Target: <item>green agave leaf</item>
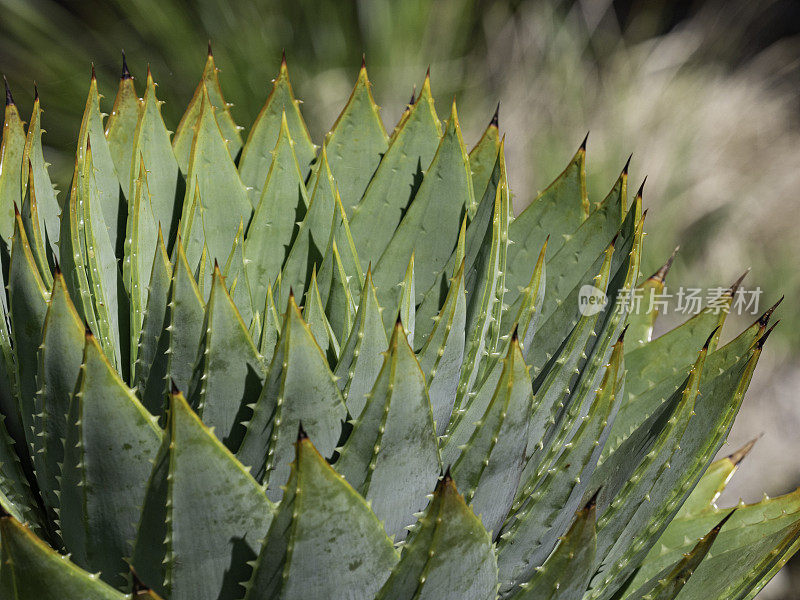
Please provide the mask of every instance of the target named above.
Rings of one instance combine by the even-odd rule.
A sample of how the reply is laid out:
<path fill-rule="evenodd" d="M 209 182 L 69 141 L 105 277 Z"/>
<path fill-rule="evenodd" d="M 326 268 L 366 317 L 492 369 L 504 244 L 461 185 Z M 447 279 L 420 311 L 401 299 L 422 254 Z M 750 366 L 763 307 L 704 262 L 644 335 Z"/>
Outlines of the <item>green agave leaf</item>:
<path fill-rule="evenodd" d="M 697 544 L 672 567 L 668 567 L 658 575 L 636 590 L 629 598 L 639 600 L 672 600 L 677 597 L 681 590 L 709 552 L 721 530 L 732 514 L 730 513 L 707 534 L 699 540 Z"/>
<path fill-rule="evenodd" d="M 652 489 L 657 479 L 671 469 L 671 459 L 678 447 L 694 412 L 708 348 L 704 346 L 683 384 L 675 391 L 665 405 L 647 421 L 641 432 L 627 440 L 617 460 L 604 461 L 593 474 L 588 493 L 595 493 L 599 490 L 598 503 L 601 508 L 601 516 L 598 522 L 598 559 L 597 571 L 592 587 L 592 597 L 598 597 L 608 589 L 609 584 L 616 589 L 625 580 L 615 581 L 615 576 L 623 569 L 628 567 L 628 562 L 619 560 L 622 551 L 615 549 L 616 542 L 626 533 L 628 524 L 635 518 L 640 507 L 649 503 Z M 631 538 L 626 536 L 622 543 L 627 545 Z M 639 527 L 646 524 L 638 522 Z"/>
<path fill-rule="evenodd" d="M 523 287 L 530 278 L 530 270 L 535 261 L 539 251 L 549 235 L 550 256 L 555 256 L 559 249 L 579 227 L 588 213 L 588 199 L 586 195 L 585 172 L 585 141 L 564 171 L 517 216 L 509 227 L 509 248 L 507 260 L 507 281 L 506 286 L 509 290 L 509 304 L 515 300 L 518 288 Z"/>
<path fill-rule="evenodd" d="M 149 204 L 155 223 L 160 226 L 165 234 L 168 248 L 172 248 L 181 212 L 181 200 L 178 189 L 181 177 L 178 163 L 172 149 L 169 132 L 161 114 L 161 103 L 156 96 L 156 85 L 148 67 L 146 87 L 139 109 L 133 143 L 133 151 L 127 160 L 132 161 L 126 175 L 129 179 L 123 189 L 130 189 L 129 198 L 135 195 L 136 180 L 140 177 L 141 163 L 145 164 L 147 176 L 147 188 L 149 192 Z"/>
<path fill-rule="evenodd" d="M 515 331 L 504 362 L 503 370 L 491 401 L 465 446 L 458 448 L 450 443 L 443 448 L 443 461 L 452 465 L 452 472 L 462 483 L 465 499 L 481 518 L 486 530 L 497 535 L 512 504 L 524 463 L 529 422 L 533 398 L 530 381 L 529 369 L 524 362 Z"/>
<path fill-rule="evenodd" d="M 35 408 L 34 401 L 38 388 L 36 377 L 38 362 L 38 349 L 42 339 L 42 329 L 47 309 L 49 293 L 40 276 L 27 240 L 21 218 L 15 207 L 16 223 L 12 239 L 8 289 L 9 309 L 14 360 L 19 378 L 17 404 L 26 443 L 24 457 L 32 450 L 34 436 L 33 423 Z M 18 447 L 22 441 L 18 439 Z"/>
<path fill-rule="evenodd" d="M 611 275 L 613 279 L 623 262 L 628 261 L 628 252 L 625 248 L 631 244 L 641 217 L 642 196 L 638 194 L 620 227 L 619 212 L 625 201 L 621 176 L 616 185 L 599 206 L 579 228 L 569 236 L 568 241 L 548 239 L 547 279 L 546 286 L 547 292 L 542 306 L 538 329 L 530 350 L 529 361 L 534 367 L 534 373 L 538 375 L 540 369 L 557 351 L 562 340 L 568 336 L 574 324 L 580 318 L 579 303 L 582 297 L 579 291 L 583 285 L 591 285 L 584 275 L 603 251 L 611 244 L 618 248 L 612 261 Z M 512 269 L 508 268 L 506 287 L 509 291 L 506 303 L 514 305 L 518 282 L 507 280 Z M 619 289 L 611 286 L 609 295 Z M 509 327 L 510 323 L 506 320 L 502 327 Z M 631 286 L 635 285 L 638 273 Z"/>
<path fill-rule="evenodd" d="M 128 206 L 127 232 L 125 242 L 125 252 L 123 260 L 123 282 L 130 298 L 130 350 L 131 372 L 135 373 L 138 348 L 145 311 L 148 301 L 149 288 L 147 284 L 151 275 L 148 269 L 152 267 L 155 255 L 158 251 L 158 240 L 161 229 L 156 223 L 151 207 L 151 197 L 144 161 L 139 161 L 139 173 L 134 185 L 134 191 Z"/>
<path fill-rule="evenodd" d="M 533 274 L 530 281 L 514 304 L 507 309 L 509 312 L 517 314 L 514 321 L 518 328 L 520 342 L 526 363 L 530 364 L 528 358 L 531 352 L 533 339 L 537 329 L 545 295 L 547 273 L 545 263 L 545 259 L 547 248 L 547 240 L 540 252 Z"/>
<path fill-rule="evenodd" d="M 102 223 L 103 230 L 97 229 L 92 234 L 100 239 L 103 231 L 107 235 L 112 253 L 121 254 L 125 231 L 125 219 L 127 212 L 125 198 L 121 193 L 120 182 L 105 134 L 103 122 L 104 113 L 100 111 L 98 86 L 93 69 L 87 100 L 80 129 L 78 146 L 80 158 L 86 164 L 91 165 L 90 173 L 95 189 L 92 193 L 96 196 L 93 203 L 100 209 L 93 210 L 97 215 L 94 219 L 98 226 Z"/>
<path fill-rule="evenodd" d="M 135 148 L 135 138 L 141 103 L 136 91 L 133 78 L 128 70 L 123 52 L 123 69 L 113 107 L 107 121 L 105 133 L 109 150 L 122 191 L 129 199 L 130 181 Z"/>
<path fill-rule="evenodd" d="M 189 389 L 194 366 L 197 361 L 200 342 L 203 332 L 205 306 L 199 290 L 190 269 L 183 247 L 182 240 L 177 238 L 169 297 L 168 326 L 165 330 L 168 334 L 167 363 L 167 377 L 180 389 Z M 166 384 L 162 391 L 167 389 Z"/>
<path fill-rule="evenodd" d="M 709 348 L 713 351 L 716 346 L 727 311 L 708 307 L 684 323 L 645 345 L 630 351 L 626 359 L 631 371 L 630 383 L 626 398 L 614 427 L 608 448 L 604 452 L 604 457 L 614 452 L 627 437 L 633 431 L 643 422 L 664 399 L 662 390 L 674 385 L 683 375 L 692 363 L 692 347 L 697 348 L 712 333 Z M 729 303 L 734 295 L 729 290 L 721 300 L 725 303 Z"/>
<path fill-rule="evenodd" d="M 295 447 L 296 455 L 283 499 L 254 566 L 253 577 L 247 585 L 246 599 L 273 598 L 283 600 L 297 599 L 318 600 L 347 597 L 356 600 L 371 600 L 388 576 L 398 557 L 382 526 L 363 498 L 327 464 L 301 429 Z"/>
<path fill-rule="evenodd" d="M 664 291 L 666 275 L 669 271 L 678 249 L 676 248 L 665 264 L 636 288 L 628 318 L 628 330 L 626 351 L 629 352 L 646 344 L 652 340 L 652 335 L 655 323 L 659 310 L 659 296 Z"/>
<path fill-rule="evenodd" d="M 413 349 L 414 343 L 415 315 L 415 296 L 414 273 L 414 254 L 412 253 L 406 272 L 405 276 L 401 284 L 402 290 L 398 317 L 403 324 L 404 332 L 409 343 Z"/>
<path fill-rule="evenodd" d="M 330 248 L 330 258 L 323 264 L 321 276 L 326 277 L 327 265 L 332 265 L 332 270 L 326 307 L 326 313 L 329 317 L 330 323 L 338 339 L 347 340 L 348 336 L 352 334 L 354 320 L 356 315 L 356 307 L 350 287 L 350 277 L 346 272 L 335 240 L 331 240 L 332 244 Z"/>
<path fill-rule="evenodd" d="M 553 462 L 573 435 L 581 416 L 586 413 L 603 375 L 603 369 L 607 363 L 615 342 L 623 333 L 627 312 L 625 301 L 625 291 L 633 288 L 638 277 L 643 235 L 643 217 L 631 231 L 624 226 L 620 234 L 626 237 L 615 242 L 621 247 L 615 248 L 611 260 L 611 269 L 616 272 L 607 287 L 605 310 L 600 314 L 590 337 L 596 338 L 576 379 L 570 383 L 566 395 L 559 401 L 554 424 L 546 428 L 543 439 L 534 450 L 522 476 L 522 481 L 527 483 L 538 479 Z M 537 444 L 538 437 L 529 437 L 529 445 Z M 540 392 L 534 381 L 534 394 Z M 578 304 L 571 294 L 573 306 Z M 624 262 L 613 264 L 621 257 Z"/>
<path fill-rule="evenodd" d="M 80 569 L 66 557 L 53 550 L 27 527 L 12 517 L 5 517 L 0 520 L 0 540 L 2 544 L 2 567 L 0 567 L 0 589 L 4 599 L 13 600 L 61 600 L 65 598 L 81 598 L 81 600 L 125 600 L 131 597 L 115 590 L 96 576 Z"/>
<path fill-rule="evenodd" d="M 454 103 L 448 123 L 436 153 L 409 207 L 377 264 L 374 275 L 382 304 L 390 309 L 392 315 L 399 304 L 396 283 L 402 279 L 411 255 L 415 254 L 416 266 L 417 301 L 421 301 L 424 293 L 435 283 L 438 274 L 445 268 L 459 234 L 458 224 L 467 209 L 472 206 L 474 199 L 469 164 Z"/>
<path fill-rule="evenodd" d="M 551 585 L 553 576 L 560 577 L 559 572 L 552 570 L 545 561 L 560 537 L 567 529 L 581 503 L 621 400 L 625 376 L 623 356 L 623 343 L 620 339 L 615 346 L 594 399 L 573 438 L 550 469 L 542 476 L 535 487 L 527 488 L 512 508 L 513 512 L 502 528 L 498 542 L 498 562 L 502 590 L 511 591 L 521 582 L 541 580 L 542 584 L 533 587 L 541 590 L 541 585 Z M 580 594 L 588 587 L 588 579 L 581 585 Z M 594 523 L 592 523 L 592 546 L 595 544 Z M 520 584 L 522 590 L 528 590 L 525 584 Z M 544 562 L 545 571 L 538 571 Z"/>
<path fill-rule="evenodd" d="M 312 272 L 310 285 L 306 292 L 303 310 L 303 318 L 308 325 L 317 343 L 326 355 L 329 364 L 337 364 L 340 348 L 339 344 L 327 318 L 318 288 L 316 276 L 316 268 Z"/>
<path fill-rule="evenodd" d="M 498 151 L 491 174 L 475 213 L 470 219 L 468 215 L 464 216 L 458 242 L 450 257 L 444 270 L 439 274 L 431 287 L 424 292 L 421 302 L 417 300 L 419 307 L 417 312 L 418 330 L 418 340 L 417 345 L 421 347 L 420 340 L 424 341 L 433 326 L 433 320 L 442 305 L 447 292 L 446 274 L 455 272 L 463 259 L 465 263 L 465 273 L 472 273 L 478 255 L 481 251 L 486 237 L 491 235 L 493 223 L 494 207 L 498 189 L 503 178 L 503 169 L 505 164 L 502 144 Z M 472 282 L 474 277 L 467 278 Z"/>
<path fill-rule="evenodd" d="M 341 394 L 325 357 L 314 339 L 312 332 L 302 318 L 293 296 L 290 296 L 280 336 L 263 389 L 253 409 L 252 419 L 245 424 L 246 432 L 237 456 L 245 465 L 251 465 L 251 471 L 258 480 L 270 484 L 266 492 L 271 499 L 280 500 L 282 492 L 279 487 L 288 480 L 292 449 L 299 422 L 316 437 L 318 450 L 327 456 L 331 456 L 335 449 L 346 413 Z"/>
<path fill-rule="evenodd" d="M 36 471 L 36 479 L 46 507 L 52 510 L 58 506 L 57 491 L 59 487 L 57 480 L 64 458 L 64 440 L 66 435 L 67 415 L 81 364 L 85 341 L 85 325 L 69 297 L 63 275 L 57 269 L 44 322 L 41 345 L 39 349 L 37 406 L 34 421 L 33 463 Z"/>
<path fill-rule="evenodd" d="M 465 346 L 466 303 L 464 284 L 464 261 L 462 260 L 450 283 L 448 294 L 444 304 L 435 322 L 433 330 L 419 354 L 420 365 L 425 374 L 437 433 L 442 435 L 453 411 Z"/>
<path fill-rule="evenodd" d="M 316 154 L 316 150 L 300 111 L 300 102 L 295 99 L 290 82 L 285 56 L 282 59 L 278 76 L 273 82 L 273 87 L 264 105 L 254 122 L 242 151 L 239 167 L 240 177 L 248 189 L 252 204 L 256 205 L 261 196 L 266 176 L 273 161 L 272 151 L 278 139 L 282 121 L 285 114 L 291 139 L 295 142 L 294 151 L 302 173 L 307 173 Z"/>
<path fill-rule="evenodd" d="M 272 293 L 271 287 L 268 283 L 266 302 L 264 310 L 264 323 L 262 327 L 259 350 L 264 360 L 264 364 L 271 364 L 272 359 L 279 335 L 282 322 L 275 305 Z"/>
<path fill-rule="evenodd" d="M 730 521 L 715 546 L 714 554 L 741 550 L 761 538 L 770 535 L 798 522 L 800 518 L 800 493 L 796 491 L 776 498 L 766 498 L 758 503 L 745 505 L 742 501 L 736 509 L 721 509 L 710 507 L 700 515 L 675 518 L 660 537 L 658 542 L 650 551 L 633 579 L 629 589 L 635 590 L 651 578 L 668 568 L 686 554 L 710 525 L 724 517 Z"/>
<path fill-rule="evenodd" d="M 402 323 L 397 320 L 383 364 L 359 417 L 352 422 L 353 429 L 335 464 L 335 468 L 368 501 L 378 518 L 382 521 L 389 536 L 401 538 L 405 528 L 414 523 L 414 514 L 424 508 L 427 503 L 427 494 L 436 481 L 441 470 L 438 445 L 430 403 L 425 384 L 425 377 L 405 336 Z"/>
<path fill-rule="evenodd" d="M 36 498 L 26 476 L 20 460 L 14 449 L 14 441 L 9 434 L 5 425 L 5 417 L 0 414 L 0 509 L 22 522 L 29 522 L 37 530 L 41 531 L 39 524 L 42 520 L 39 515 Z M 0 571 L 0 579 L 3 575 Z"/>
<path fill-rule="evenodd" d="M 370 263 L 377 263 L 389 243 L 409 204 L 416 193 L 424 174 L 434 157 L 440 142 L 441 129 L 430 88 L 430 78 L 427 74 L 420 94 L 410 109 L 404 113 L 386 151 L 359 204 L 352 213 L 351 229 L 364 269 Z"/>
<path fill-rule="evenodd" d="M 472 176 L 473 188 L 476 200 L 482 199 L 490 182 L 501 144 L 499 133 L 499 102 L 497 108 L 489 124 L 478 142 L 469 153 L 469 159 Z"/>
<path fill-rule="evenodd" d="M 521 584 L 520 590 L 511 596 L 512 600 L 580 600 L 589 583 L 595 558 L 596 548 L 595 524 L 596 520 L 596 506 L 592 502 L 576 513 L 575 520 L 553 553 L 541 568 L 537 570 L 528 582 Z"/>
<path fill-rule="evenodd" d="M 145 492 L 145 487 L 162 435 L 155 418 L 148 413 L 108 361 L 95 338 L 87 332 L 82 364 L 67 418 L 63 465 L 60 478 L 59 505 L 60 534 L 75 563 L 92 572 L 99 571 L 103 580 L 117 587 L 125 587 L 126 557 L 130 555 L 130 542 L 136 534 L 136 523 Z"/>
<path fill-rule="evenodd" d="M 481 365 L 494 353 L 496 344 L 499 338 L 499 323 L 492 327 L 493 320 L 499 316 L 503 301 L 504 273 L 508 236 L 508 225 L 510 210 L 510 201 L 507 183 L 504 174 L 504 161 L 500 152 L 501 170 L 501 182 L 496 191 L 491 229 L 487 229 L 482 245 L 482 249 L 476 257 L 473 268 L 470 272 L 465 273 L 465 284 L 469 292 L 467 296 L 466 328 L 467 340 L 456 398 L 456 404 L 460 405 L 466 395 L 472 390 Z"/>
<path fill-rule="evenodd" d="M 732 454 L 716 461 L 710 465 L 683 504 L 670 525 L 682 519 L 688 519 L 699 516 L 710 511 L 716 511 L 715 503 L 737 470 L 740 463 L 753 447 L 757 441 L 757 437 Z M 667 535 L 670 529 L 669 524 L 663 535 Z"/>
<path fill-rule="evenodd" d="M 230 111 L 230 105 L 224 99 L 218 76 L 219 69 L 217 68 L 209 44 L 209 51 L 200 81 L 188 106 L 177 127 L 172 144 L 174 153 L 182 172 L 191 174 L 191 154 L 194 148 L 194 141 L 199 130 L 195 127 L 198 119 L 205 111 L 204 103 L 209 103 L 213 106 L 215 119 L 224 143 L 232 160 L 236 157 L 242 147 L 241 129 L 235 122 Z"/>
<path fill-rule="evenodd" d="M 253 326 L 253 318 L 254 314 L 251 299 L 250 285 L 246 275 L 243 252 L 244 240 L 244 223 L 240 222 L 239 228 L 233 242 L 233 246 L 226 262 L 223 273 L 227 281 L 230 281 L 230 294 L 244 322 Z"/>
<path fill-rule="evenodd" d="M 27 164 L 30 184 L 24 196 L 21 215 L 22 220 L 33 256 L 45 286 L 49 289 L 52 285 L 52 273 L 48 258 L 49 247 L 45 245 L 46 241 L 40 226 L 40 221 L 38 203 L 33 181 L 31 164 Z"/>
<path fill-rule="evenodd" d="M 253 210 L 245 188 L 240 179 L 217 119 L 217 113 L 222 112 L 214 106 L 207 86 L 203 85 L 200 98 L 199 111 L 193 124 L 196 131 L 191 148 L 191 159 L 188 164 L 187 182 L 179 230 L 186 246 L 186 252 L 191 264 L 196 264 L 202 251 L 201 240 L 205 242 L 212 259 L 224 260 L 227 256 L 240 221 L 249 222 Z M 173 142 L 180 165 L 179 147 L 183 144 L 180 126 Z M 194 102 L 188 110 L 193 111 Z"/>
<path fill-rule="evenodd" d="M 349 219 L 353 213 L 388 147 L 388 138 L 371 92 L 371 84 L 368 79 L 366 67 L 363 62 L 355 85 L 347 103 L 325 139 L 330 168 L 334 178 L 339 184 L 339 189 Z"/>
<path fill-rule="evenodd" d="M 354 323 L 346 342 L 342 346 L 340 359 L 334 372 L 336 376 L 350 415 L 356 417 L 360 415 L 366 403 L 366 397 L 380 371 L 383 360 L 381 355 L 388 346 L 381 316 L 382 309 L 379 305 L 375 288 L 373 285 L 371 271 L 368 269 Z"/>
<path fill-rule="evenodd" d="M 160 415 L 164 412 L 164 394 L 168 360 L 166 353 L 170 339 L 168 316 L 169 310 L 170 290 L 172 278 L 172 268 L 162 234 L 161 228 L 159 227 L 155 254 L 150 272 L 149 291 L 136 353 L 136 362 L 134 372 L 133 386 L 145 407 L 153 414 Z"/>
<path fill-rule="evenodd" d="M 54 264 L 53 257 L 58 256 L 59 226 L 59 215 L 61 208 L 57 200 L 56 191 L 52 183 L 47 169 L 50 164 L 45 161 L 42 148 L 41 109 L 37 90 L 28 129 L 22 161 L 22 189 L 32 181 L 33 188 L 36 192 L 36 200 L 40 208 L 38 212 L 38 227 L 43 236 L 50 263 Z M 26 166 L 30 164 L 30 172 Z"/>
<path fill-rule="evenodd" d="M 717 552 L 713 546 L 712 553 L 700 565 L 678 595 L 678 600 L 690 600 L 710 598 L 712 600 L 739 600 L 750 599 L 757 595 L 774 573 L 783 566 L 800 545 L 800 523 L 795 523 L 771 535 L 754 537 L 750 544 L 729 552 Z"/>
<path fill-rule="evenodd" d="M 300 223 L 282 270 L 281 280 L 290 284 L 296 294 L 301 295 L 306 293 L 306 285 L 310 280 L 310 273 L 323 263 L 323 256 L 329 240 L 335 211 L 338 200 L 336 188 L 328 165 L 326 148 L 323 146 L 317 170 L 318 175 L 316 179 L 308 210 Z M 279 298 L 280 303 L 288 300 L 288 293 L 286 298 Z"/>
<path fill-rule="evenodd" d="M 364 275 L 352 235 L 350 231 L 348 219 L 337 188 L 334 188 L 333 196 L 335 205 L 332 222 L 329 230 L 330 234 L 328 240 L 325 253 L 319 270 L 318 281 L 322 298 L 329 306 L 328 313 L 333 321 L 340 321 L 345 316 L 345 312 L 332 310 L 330 306 L 344 308 L 344 296 L 357 296 L 364 284 Z M 350 331 L 349 327 L 341 333 L 343 337 Z M 337 249 L 338 263 L 334 253 L 334 249 Z M 339 286 L 333 283 L 338 278 Z M 348 287 L 345 294 L 342 286 Z M 331 185 L 335 185 L 331 179 Z"/>
<path fill-rule="evenodd" d="M 235 451 L 241 442 L 243 431 L 241 424 L 245 419 L 248 405 L 255 403 L 261 392 L 265 374 L 265 367 L 244 323 L 225 287 L 225 282 L 218 266 L 215 266 L 211 292 L 206 308 L 203 335 L 190 389 L 189 400 L 205 424 L 211 428 L 227 447 Z"/>
<path fill-rule="evenodd" d="M 287 120 L 284 115 L 281 122 L 281 127 L 276 146 L 273 151 L 273 160 L 260 198 L 247 233 L 244 249 L 244 253 L 248 279 L 253 287 L 253 305 L 261 305 L 266 293 L 265 285 L 268 280 L 274 280 L 280 272 L 297 231 L 297 223 L 302 221 L 309 204 L 306 190 L 293 148 L 294 143 L 290 136 Z"/>
<path fill-rule="evenodd" d="M 20 183 L 23 177 L 23 161 L 26 137 L 22 120 L 6 83 L 6 100 L 2 138 L 2 142 L 0 146 L 0 234 L 8 248 L 11 244 L 11 239 L 15 225 L 14 209 L 22 205 L 23 191 Z"/>
<path fill-rule="evenodd" d="M 244 594 L 240 584 L 249 578 L 251 570 L 246 562 L 255 558 L 260 541 L 266 534 L 273 518 L 274 508 L 259 485 L 191 409 L 181 393 L 174 390 L 171 395 L 167 428 L 148 483 L 131 564 L 144 582 L 163 596 L 172 599 L 216 600 L 220 598 L 239 598 Z"/>
<path fill-rule="evenodd" d="M 703 402 L 696 405 L 695 410 L 677 447 L 669 458 L 669 468 L 656 479 L 647 495 L 648 501 L 641 504 L 625 524 L 625 528 L 621 535 L 612 539 L 613 544 L 608 555 L 611 575 L 625 579 L 642 561 L 661 533 L 673 518 L 721 446 L 731 427 L 742 401 L 761 351 L 761 339 L 755 349 L 728 371 L 718 374 L 711 371 L 707 360 L 705 377 L 701 377 L 699 387 Z M 604 596 L 609 598 L 617 584 L 604 590 Z M 605 575 L 602 581 L 604 587 L 608 585 Z"/>
<path fill-rule="evenodd" d="M 83 211 L 82 228 L 85 239 L 85 256 L 84 261 L 88 283 L 90 287 L 96 320 L 98 338 L 107 355 L 116 368 L 127 370 L 126 358 L 129 354 L 129 347 L 120 345 L 121 317 L 128 312 L 127 303 L 128 299 L 123 280 L 119 271 L 113 243 L 107 235 L 102 212 L 92 207 L 97 205 L 102 198 L 102 192 L 98 186 L 96 175 L 98 170 L 95 166 L 92 149 L 87 145 L 81 178 L 83 185 L 83 194 L 78 195 L 79 206 Z M 119 224 L 124 225 L 125 218 Z"/>
<path fill-rule="evenodd" d="M 458 491 L 448 471 L 438 483 L 428 507 L 412 530 L 398 563 L 376 597 L 377 600 L 495 600 L 497 590 L 497 568 L 491 538 Z"/>

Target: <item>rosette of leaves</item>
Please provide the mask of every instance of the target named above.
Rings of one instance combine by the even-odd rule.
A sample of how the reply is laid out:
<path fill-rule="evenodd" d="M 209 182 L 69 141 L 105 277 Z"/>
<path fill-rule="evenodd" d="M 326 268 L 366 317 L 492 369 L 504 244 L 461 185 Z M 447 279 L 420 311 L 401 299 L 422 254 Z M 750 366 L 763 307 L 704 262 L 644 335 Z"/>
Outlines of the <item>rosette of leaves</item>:
<path fill-rule="evenodd" d="M 465 147 L 454 102 L 440 121 L 427 76 L 392 132 L 385 130 L 363 65 L 350 98 L 320 147 L 310 140 L 284 61 L 263 109 L 245 136 L 232 118 L 209 53 L 200 84 L 173 135 L 166 127 L 151 72 L 139 90 L 125 65 L 112 111 L 105 121 L 94 76 L 80 129 L 72 182 L 60 198 L 51 183 L 42 149 L 42 112 L 38 98 L 26 128 L 8 92 L 0 158 L 0 217 L 4 286 L 0 324 L 0 587 L 3 599 L 291 599 L 715 599 L 752 598 L 800 545 L 800 497 L 796 493 L 730 511 L 712 504 L 746 452 L 713 462 L 735 418 L 768 334 L 772 309 L 724 346 L 717 342 L 735 286 L 677 329 L 651 340 L 656 311 L 631 304 L 630 297 L 651 297 L 662 289 L 667 267 L 646 279 L 639 275 L 643 236 L 642 192 L 627 198 L 627 165 L 605 198 L 591 203 L 585 193 L 584 143 L 558 178 L 518 215 L 513 214 L 497 114 L 472 150 Z"/>

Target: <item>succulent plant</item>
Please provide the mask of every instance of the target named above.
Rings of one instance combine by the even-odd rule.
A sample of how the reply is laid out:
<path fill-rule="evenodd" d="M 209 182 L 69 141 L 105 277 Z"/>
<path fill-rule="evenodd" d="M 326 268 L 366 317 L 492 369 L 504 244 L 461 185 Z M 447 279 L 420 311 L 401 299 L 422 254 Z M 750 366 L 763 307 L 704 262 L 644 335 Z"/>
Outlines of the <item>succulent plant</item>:
<path fill-rule="evenodd" d="M 726 345 L 719 345 L 720 330 L 737 284 L 682 326 L 651 340 L 656 312 L 632 310 L 626 298 L 637 285 L 649 293 L 662 287 L 668 266 L 642 281 L 639 271 L 643 237 L 642 191 L 628 203 L 627 164 L 605 199 L 591 204 L 585 192 L 585 141 L 560 176 L 517 216 L 513 214 L 497 113 L 472 151 L 466 150 L 454 104 L 444 125 L 435 109 L 428 75 L 390 134 L 385 131 L 363 64 L 349 100 L 320 148 L 311 142 L 283 60 L 272 92 L 245 139 L 228 109 L 210 49 L 202 79 L 173 137 L 165 125 L 150 72 L 140 100 L 126 65 L 111 115 L 104 125 L 96 79 L 92 77 L 69 191 L 59 203 L 41 150 L 41 109 L 37 95 L 27 133 L 9 91 L 0 156 L 0 228 L 5 283 L 0 324 L 0 535 L 0 597 L 16 600 L 158 598 L 180 599 L 560 599 L 751 599 L 800 546 L 800 495 L 795 493 L 733 510 L 713 504 L 748 449 L 714 462 L 735 417 L 765 342 L 773 308 Z M 581 310 L 586 286 L 604 300 L 595 310 Z"/>

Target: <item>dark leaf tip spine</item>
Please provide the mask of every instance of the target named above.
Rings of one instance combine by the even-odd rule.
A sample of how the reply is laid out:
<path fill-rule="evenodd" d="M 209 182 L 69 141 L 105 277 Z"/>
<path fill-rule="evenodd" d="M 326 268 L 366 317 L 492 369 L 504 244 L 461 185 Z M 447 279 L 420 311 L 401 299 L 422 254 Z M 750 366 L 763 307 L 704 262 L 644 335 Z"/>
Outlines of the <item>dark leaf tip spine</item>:
<path fill-rule="evenodd" d="M 626 324 L 621 333 L 617 341 L 617 344 L 620 344 L 624 342 L 624 338 L 630 324 Z"/>
<path fill-rule="evenodd" d="M 680 248 L 680 246 L 676 246 L 670 256 L 667 260 L 650 278 L 652 280 L 656 280 L 662 283 L 664 283 L 667 275 L 670 270 L 673 263 L 676 255 Z"/>
<path fill-rule="evenodd" d="M 732 297 L 735 295 L 741 284 L 750 271 L 750 267 L 748 267 L 731 285 L 727 293 Z"/>
<path fill-rule="evenodd" d="M 734 514 L 738 508 L 733 508 L 728 513 L 712 530 L 713 533 L 718 533 L 721 529 L 728 521 Z"/>
<path fill-rule="evenodd" d="M 207 56 L 209 57 L 213 57 L 212 44 L 210 39 L 209 38 L 207 45 Z"/>
<path fill-rule="evenodd" d="M 721 326 L 717 326 L 710 334 L 704 344 L 702 350 L 705 351 L 710 347 L 711 342 L 721 328 Z"/>
<path fill-rule="evenodd" d="M 628 158 L 623 168 L 622 173 L 625 176 L 627 176 L 629 172 L 630 165 L 632 158 L 633 154 L 631 153 Z"/>
<path fill-rule="evenodd" d="M 300 442 L 309 438 L 309 437 L 302 424 L 302 420 L 298 423 L 298 427 L 297 442 Z"/>
<path fill-rule="evenodd" d="M 174 379 L 170 379 L 170 392 L 172 396 L 176 396 L 180 394 L 180 391 Z"/>
<path fill-rule="evenodd" d="M 10 106 L 15 104 L 10 88 L 9 84 L 5 75 L 3 75 L 4 85 L 5 85 L 6 99 L 6 106 Z"/>
<path fill-rule="evenodd" d="M 493 126 L 496 128 L 499 128 L 499 116 L 500 102 L 498 102 L 496 108 L 496 109 L 490 122 L 490 127 Z"/>
<path fill-rule="evenodd" d="M 122 50 L 122 66 L 121 79 L 124 80 L 129 79 L 133 79 L 128 67 L 126 60 L 125 50 Z"/>
<path fill-rule="evenodd" d="M 592 509 L 596 507 L 598 498 L 602 490 L 602 486 L 595 491 L 595 492 L 590 498 L 584 506 L 583 510 L 587 511 Z"/>
<path fill-rule="evenodd" d="M 760 438 L 762 436 L 760 435 L 748 442 L 742 447 L 728 456 L 728 459 L 733 462 L 734 466 L 738 466 L 746 457 L 750 453 L 757 442 Z"/>
<path fill-rule="evenodd" d="M 643 197 L 643 191 L 647 180 L 647 176 L 645 176 L 636 194 L 636 197 L 640 199 Z"/>
<path fill-rule="evenodd" d="M 784 296 L 780 296 L 782 297 L 766 311 L 758 320 L 758 324 L 762 327 L 766 327 L 772 315 L 777 307 L 781 304 L 784 299 Z"/>

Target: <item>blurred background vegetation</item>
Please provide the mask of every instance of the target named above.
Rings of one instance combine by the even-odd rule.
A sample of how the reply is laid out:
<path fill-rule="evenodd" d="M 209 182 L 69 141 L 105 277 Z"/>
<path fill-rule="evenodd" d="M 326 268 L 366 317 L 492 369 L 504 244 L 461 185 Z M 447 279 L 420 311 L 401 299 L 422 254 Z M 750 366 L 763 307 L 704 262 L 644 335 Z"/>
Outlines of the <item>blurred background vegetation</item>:
<path fill-rule="evenodd" d="M 645 202 L 650 208 L 644 272 L 654 271 L 676 244 L 682 247 L 667 285 L 710 288 L 729 285 L 746 267 L 753 267 L 745 285 L 763 289 L 762 309 L 785 293 L 778 327 L 731 436 L 729 450 L 760 433 L 765 434 L 731 486 L 727 501 L 754 500 L 762 493 L 779 494 L 800 484 L 800 364 L 800 309 L 800 201 L 800 2 L 784 0 L 617 0 L 259 0 L 236 2 L 229 0 L 0 0 L 0 65 L 24 114 L 30 110 L 36 80 L 44 108 L 45 152 L 62 191 L 68 186 L 77 134 L 93 61 L 109 113 L 119 77 L 121 48 L 141 88 L 148 63 L 156 79 L 167 125 L 174 128 L 199 79 L 209 38 L 212 42 L 223 88 L 238 123 L 247 129 L 265 100 L 285 48 L 292 80 L 313 137 L 319 143 L 347 98 L 363 53 L 387 129 L 393 127 L 415 85 L 421 83 L 428 65 L 441 111 L 455 95 L 468 144 L 477 141 L 499 100 L 516 208 L 520 210 L 563 168 L 589 129 L 588 170 L 590 196 L 599 201 L 632 151 L 631 188 L 648 175 Z M 800 587 L 800 567 L 795 567 L 795 582 L 784 572 L 760 597 L 797 600 Z M 727 337 L 752 318 L 731 316 Z M 675 315 L 666 315 L 660 329 L 676 324 Z"/>

